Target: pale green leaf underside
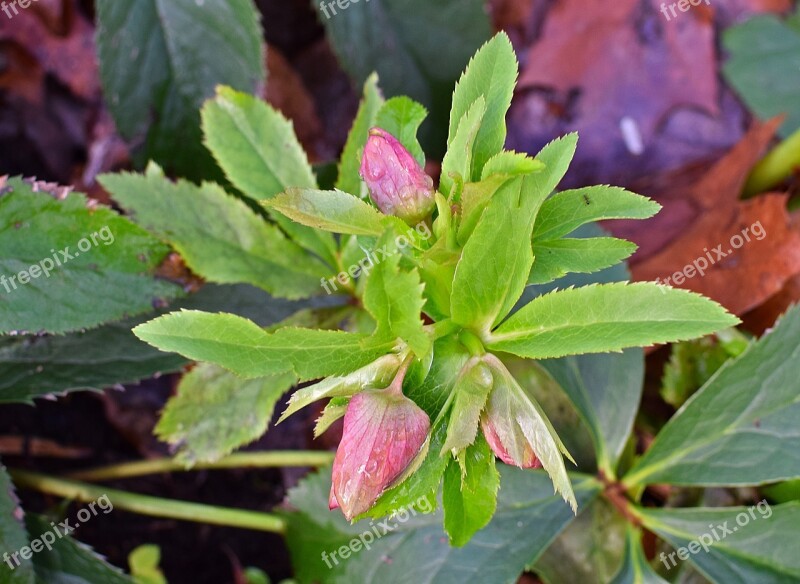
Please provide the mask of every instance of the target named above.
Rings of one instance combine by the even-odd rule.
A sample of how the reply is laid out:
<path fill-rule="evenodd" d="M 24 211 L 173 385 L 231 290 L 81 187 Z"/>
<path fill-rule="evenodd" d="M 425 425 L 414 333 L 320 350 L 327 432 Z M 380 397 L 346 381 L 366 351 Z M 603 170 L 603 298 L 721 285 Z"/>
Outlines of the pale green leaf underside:
<path fill-rule="evenodd" d="M 527 358 L 544 359 L 576 354 L 616 351 L 626 348 L 678 341 L 705 335 L 736 324 L 740 321 L 714 302 L 694 293 L 648 283 L 614 283 L 555 291 L 535 299 L 513 315 L 487 338 L 489 349 L 508 352 Z"/>
<path fill-rule="evenodd" d="M 243 379 L 213 364 L 200 363 L 181 379 L 176 395 L 169 400 L 155 429 L 155 433 L 163 440 L 178 448 L 177 459 L 190 466 L 198 462 L 212 462 L 257 439 L 266 431 L 277 401 L 295 382 L 295 377 L 290 373 L 252 379 Z"/>
<path fill-rule="evenodd" d="M 325 191 L 310 189 L 290 188 L 285 192 L 280 194 L 271 199 L 264 201 L 264 205 L 303 225 L 335 233 L 378 237 L 385 231 L 385 217 L 377 209 L 351 194 L 339 190 Z"/>
<path fill-rule="evenodd" d="M 137 222 L 173 245 L 193 271 L 210 281 L 218 283 L 249 283 L 286 298 L 308 297 L 320 292 L 320 278 L 330 271 L 325 265 L 291 241 L 276 227 L 267 223 L 242 201 L 227 193 L 215 184 L 205 183 L 200 186 L 184 181 L 173 183 L 165 178 L 158 167 L 150 166 L 145 176 L 125 173 L 104 175 L 100 180 L 117 202 L 130 212 Z"/>
<path fill-rule="evenodd" d="M 472 172 L 473 153 L 477 137 L 486 113 L 486 102 L 483 96 L 479 96 L 460 121 L 456 132 L 450 144 L 442 162 L 440 185 L 439 191 L 446 196 L 450 195 L 454 182 L 454 177 L 460 177 L 463 182 L 469 182 Z"/>

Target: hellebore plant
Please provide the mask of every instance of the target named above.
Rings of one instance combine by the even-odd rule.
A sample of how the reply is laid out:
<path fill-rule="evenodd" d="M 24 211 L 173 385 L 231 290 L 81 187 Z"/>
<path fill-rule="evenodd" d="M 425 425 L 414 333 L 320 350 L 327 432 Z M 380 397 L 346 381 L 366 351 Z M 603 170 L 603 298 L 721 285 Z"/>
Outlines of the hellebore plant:
<path fill-rule="evenodd" d="M 344 416 L 344 433 L 334 461 L 330 508 L 339 507 L 348 519 L 387 515 L 425 497 L 435 503 L 442 483 L 445 527 L 453 543 L 461 545 L 492 519 L 499 483 L 496 459 L 523 468 L 543 467 L 564 500 L 577 512 L 577 504 L 564 458 L 572 459 L 536 400 L 508 369 L 509 358 L 540 360 L 677 341 L 709 334 L 737 323 L 722 307 L 696 294 L 650 283 L 617 283 L 556 290 L 534 298 L 527 286 L 548 283 L 569 273 L 592 273 L 621 262 L 635 251 L 634 244 L 611 237 L 569 238 L 578 227 L 605 219 L 647 219 L 659 211 L 657 203 L 623 189 L 601 186 L 552 193 L 566 172 L 578 142 L 575 134 L 553 141 L 535 157 L 505 150 L 505 121 L 519 67 L 507 36 L 501 34 L 485 45 L 473 59 L 454 91 L 448 142 L 437 189 L 423 170 L 424 156 L 415 135 L 426 111 L 408 98 L 381 99 L 374 77 L 367 82 L 364 100 L 342 157 L 335 189 L 321 190 L 300 150 L 268 144 L 252 149 L 273 126 L 285 131 L 285 121 L 255 99 L 223 87 L 202 112 L 206 142 L 232 184 L 249 198 L 261 201 L 273 244 L 274 271 L 264 275 L 264 289 L 289 298 L 308 297 L 333 273 L 356 274 L 354 282 L 338 291 L 343 302 L 336 308 L 308 310 L 268 329 L 238 316 L 183 309 L 136 327 L 136 336 L 161 349 L 220 366 L 243 377 L 272 379 L 285 385 L 316 381 L 295 391 L 282 419 L 317 400 L 329 399 L 316 428 L 317 435 Z M 154 166 L 144 177 L 104 178 L 104 184 L 123 205 L 134 197 L 125 191 L 145 190 L 163 178 Z M 214 281 L 232 281 L 237 266 L 222 265 L 187 256 L 187 264 Z M 429 225 L 432 236 L 422 240 L 407 225 Z M 380 263 L 372 264 L 367 251 L 380 248 L 388 251 Z M 408 233 L 408 245 L 397 245 L 400 233 Z M 613 475 L 605 460 L 597 464 Z"/>

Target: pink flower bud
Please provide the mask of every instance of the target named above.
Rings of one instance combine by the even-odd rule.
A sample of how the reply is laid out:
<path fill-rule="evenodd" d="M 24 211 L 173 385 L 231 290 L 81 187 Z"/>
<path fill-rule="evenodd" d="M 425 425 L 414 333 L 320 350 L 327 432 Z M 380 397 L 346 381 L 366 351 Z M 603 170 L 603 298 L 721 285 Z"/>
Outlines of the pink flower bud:
<path fill-rule="evenodd" d="M 349 403 L 344 419 L 343 435 L 334 460 L 332 475 L 333 481 L 330 509 L 340 506 L 345 517 L 349 520 L 369 510 L 378 498 L 394 481 L 400 477 L 424 446 L 430 426 L 428 415 L 412 401 L 403 395 L 400 388 L 401 377 L 387 389 L 363 391 L 354 396 Z"/>
<path fill-rule="evenodd" d="M 379 128 L 372 128 L 363 153 L 360 174 L 367 185 L 372 199 L 376 205 L 384 214 L 397 216 L 410 225 L 415 225 L 430 215 L 435 207 L 433 180 L 427 175 L 407 149 L 391 134 Z"/>
<path fill-rule="evenodd" d="M 485 416 L 482 421 L 482 429 L 485 437 L 494 454 L 505 463 L 523 468 L 542 468 L 542 464 L 538 459 L 530 445 L 525 441 L 519 454 L 519 460 L 515 460 L 509 453 L 503 443 L 495 427 L 494 422 Z"/>

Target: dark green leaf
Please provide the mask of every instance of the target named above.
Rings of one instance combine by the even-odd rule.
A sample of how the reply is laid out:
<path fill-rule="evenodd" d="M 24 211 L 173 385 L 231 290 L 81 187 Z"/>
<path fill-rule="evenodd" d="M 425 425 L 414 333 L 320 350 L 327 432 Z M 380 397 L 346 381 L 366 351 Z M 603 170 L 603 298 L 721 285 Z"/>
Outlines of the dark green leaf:
<path fill-rule="evenodd" d="M 97 5 L 97 40 L 101 79 L 108 104 L 122 135 L 130 141 L 144 143 L 135 156 L 140 167 L 151 158 L 167 167 L 169 171 L 193 178 L 208 178 L 215 168 L 213 160 L 201 142 L 199 109 L 204 100 L 213 96 L 215 85 L 226 84 L 243 91 L 254 91 L 265 83 L 264 49 L 258 14 L 252 0 L 139 0 L 135 2 L 120 2 L 116 0 L 98 0 Z"/>

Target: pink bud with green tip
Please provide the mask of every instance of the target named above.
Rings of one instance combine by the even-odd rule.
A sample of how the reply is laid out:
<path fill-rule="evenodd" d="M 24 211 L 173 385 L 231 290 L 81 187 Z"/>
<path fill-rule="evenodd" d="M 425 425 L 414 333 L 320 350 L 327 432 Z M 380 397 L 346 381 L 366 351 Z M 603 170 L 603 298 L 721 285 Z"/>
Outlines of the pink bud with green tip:
<path fill-rule="evenodd" d="M 360 175 L 367 185 L 372 200 L 384 214 L 397 216 L 409 225 L 415 225 L 431 215 L 435 207 L 433 181 L 405 147 L 393 135 L 379 128 L 372 128 L 370 132 L 362 157 Z"/>

